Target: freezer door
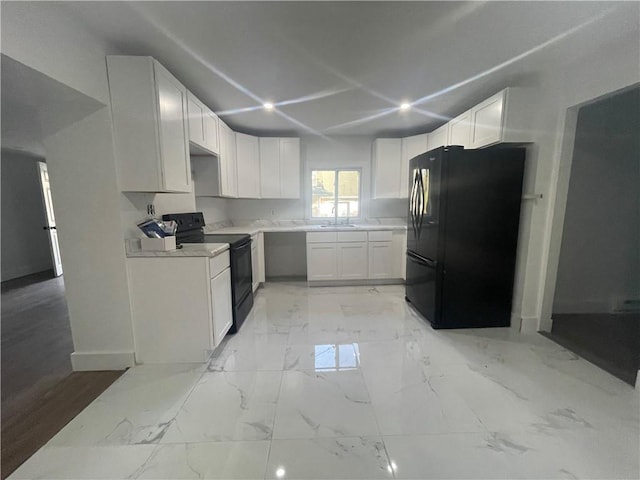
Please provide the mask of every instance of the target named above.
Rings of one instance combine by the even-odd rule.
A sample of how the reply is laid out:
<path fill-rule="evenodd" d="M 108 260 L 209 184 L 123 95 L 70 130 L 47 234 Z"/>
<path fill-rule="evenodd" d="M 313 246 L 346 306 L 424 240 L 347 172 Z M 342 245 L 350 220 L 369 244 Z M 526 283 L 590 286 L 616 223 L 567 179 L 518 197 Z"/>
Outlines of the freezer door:
<path fill-rule="evenodd" d="M 437 262 L 423 258 L 413 252 L 407 251 L 406 286 L 406 298 L 425 318 L 431 322 L 434 327 L 439 323 L 439 311 L 438 284 L 437 279 L 438 273 Z"/>

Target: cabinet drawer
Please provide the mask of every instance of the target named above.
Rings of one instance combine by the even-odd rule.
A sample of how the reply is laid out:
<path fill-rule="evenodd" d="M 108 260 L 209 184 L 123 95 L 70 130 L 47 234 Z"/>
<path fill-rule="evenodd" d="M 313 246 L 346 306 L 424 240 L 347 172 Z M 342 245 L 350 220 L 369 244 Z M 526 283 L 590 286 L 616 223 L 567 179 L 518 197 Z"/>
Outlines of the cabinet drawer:
<path fill-rule="evenodd" d="M 392 239 L 392 231 L 371 231 L 369 232 L 368 233 L 368 240 L 371 241 L 391 241 Z"/>
<path fill-rule="evenodd" d="M 214 257 L 210 258 L 209 262 L 210 268 L 210 278 L 214 278 L 224 270 L 230 266 L 230 260 L 229 251 L 227 250 L 218 255 Z"/>
<path fill-rule="evenodd" d="M 367 242 L 367 232 L 360 231 L 358 232 L 337 232 L 337 242 Z"/>
<path fill-rule="evenodd" d="M 318 243 L 335 242 L 337 238 L 337 232 L 307 232 L 306 239 L 307 243 Z"/>

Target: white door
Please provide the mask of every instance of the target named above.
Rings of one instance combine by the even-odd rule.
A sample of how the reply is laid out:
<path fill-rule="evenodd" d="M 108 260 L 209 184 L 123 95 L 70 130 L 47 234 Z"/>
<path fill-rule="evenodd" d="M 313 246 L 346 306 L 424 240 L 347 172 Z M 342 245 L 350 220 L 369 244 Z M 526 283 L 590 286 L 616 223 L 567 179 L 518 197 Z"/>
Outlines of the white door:
<path fill-rule="evenodd" d="M 54 273 L 56 277 L 63 274 L 62 264 L 58 241 L 57 232 L 50 186 L 48 172 L 46 163 L 38 161 L 39 175 L 41 185 L 42 197 L 45 210 L 46 224 L 43 228 L 48 231 L 51 252 L 54 269 Z"/>

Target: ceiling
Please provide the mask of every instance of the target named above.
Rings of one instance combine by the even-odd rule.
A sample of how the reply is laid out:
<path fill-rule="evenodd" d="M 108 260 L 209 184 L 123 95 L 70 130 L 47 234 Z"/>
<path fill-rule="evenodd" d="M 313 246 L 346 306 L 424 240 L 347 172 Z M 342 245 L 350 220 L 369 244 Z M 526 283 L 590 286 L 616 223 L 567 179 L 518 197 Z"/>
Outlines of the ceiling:
<path fill-rule="evenodd" d="M 301 133 L 365 135 L 404 134 L 431 130 L 446 121 L 441 117 L 458 114 L 509 84 L 535 82 L 539 72 L 560 61 L 567 62 L 626 32 L 638 30 L 638 2 L 617 3 L 608 2 L 199 2 L 73 2 L 66 5 L 90 30 L 116 46 L 122 53 L 154 56 L 235 129 L 249 133 Z M 398 105 L 404 101 L 414 102 L 429 96 L 408 112 L 398 112 Z M 266 112 L 260 107 L 266 100 L 276 104 L 276 111 Z"/>
<path fill-rule="evenodd" d="M 170 2 L 107 2 L 55 2 L 81 26 L 110 44 L 116 53 L 154 56 L 236 131 L 259 135 L 302 134 L 333 135 L 381 135 L 400 136 L 429 131 L 506 86 L 535 84 L 543 71 L 574 60 L 621 36 L 632 35 L 638 44 L 639 2 L 284 2 Z M 41 148 L 33 102 L 24 103 L 34 95 L 21 95 L 23 79 L 5 68 L 4 56 L 2 70 L 2 137 L 33 152 Z M 399 104 L 405 101 L 414 104 L 408 112 L 399 111 Z M 277 106 L 269 113 L 261 107 L 266 100 Z"/>

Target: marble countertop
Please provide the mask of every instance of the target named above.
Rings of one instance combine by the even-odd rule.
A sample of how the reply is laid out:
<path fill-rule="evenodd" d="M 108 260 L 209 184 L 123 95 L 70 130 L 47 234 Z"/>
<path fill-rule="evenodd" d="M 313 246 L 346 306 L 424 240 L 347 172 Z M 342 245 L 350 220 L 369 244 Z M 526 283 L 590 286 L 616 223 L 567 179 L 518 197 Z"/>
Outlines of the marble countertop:
<path fill-rule="evenodd" d="M 128 250 L 126 254 L 128 258 L 145 257 L 214 257 L 229 249 L 229 243 L 202 243 L 200 244 L 184 244 L 183 248 L 174 250 L 166 251 Z"/>
<path fill-rule="evenodd" d="M 216 229 L 205 227 L 205 233 L 210 234 L 246 234 L 253 235 L 262 232 L 292 232 L 341 231 L 406 231 L 406 225 L 364 224 L 360 224 L 350 227 L 338 225 L 334 226 L 311 225 L 307 224 L 300 225 L 292 224 L 287 225 L 252 225 L 225 227 Z"/>

